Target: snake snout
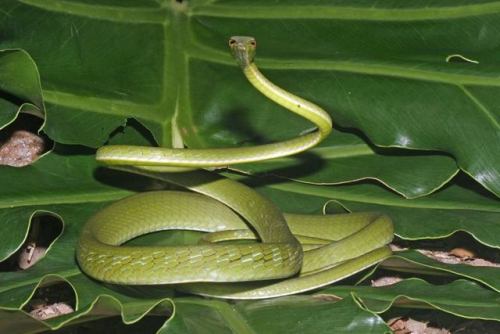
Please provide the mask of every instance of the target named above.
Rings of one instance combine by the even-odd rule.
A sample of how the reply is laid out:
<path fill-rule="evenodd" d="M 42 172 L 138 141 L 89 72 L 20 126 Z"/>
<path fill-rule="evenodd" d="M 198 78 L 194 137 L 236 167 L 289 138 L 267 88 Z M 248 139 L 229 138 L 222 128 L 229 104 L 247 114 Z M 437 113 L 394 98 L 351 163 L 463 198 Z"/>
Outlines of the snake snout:
<path fill-rule="evenodd" d="M 229 40 L 229 46 L 231 50 L 233 56 L 237 62 L 241 67 L 245 67 L 251 64 L 255 56 L 256 50 L 256 42 L 255 38 L 248 36 L 232 36 Z"/>

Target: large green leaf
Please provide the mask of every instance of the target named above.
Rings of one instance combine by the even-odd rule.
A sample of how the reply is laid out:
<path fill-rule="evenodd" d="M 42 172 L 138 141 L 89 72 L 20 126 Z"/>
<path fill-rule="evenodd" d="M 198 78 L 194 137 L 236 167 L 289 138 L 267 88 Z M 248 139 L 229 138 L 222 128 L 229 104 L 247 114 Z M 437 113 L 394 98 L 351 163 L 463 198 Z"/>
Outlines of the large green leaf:
<path fill-rule="evenodd" d="M 96 168 L 93 156 L 74 154 L 68 157 L 53 152 L 27 168 L 0 167 L 0 177 L 13 183 L 20 179 L 24 180 L 21 187 L 14 187 L 6 181 L 0 192 L 0 231 L 5 237 L 0 245 L 0 254 L 2 259 L 9 257 L 23 243 L 33 214 L 43 215 L 50 213 L 60 218 L 64 225 L 62 233 L 55 241 L 44 258 L 31 268 L 21 271 L 3 271 L 0 279 L 0 329 L 19 333 L 46 328 L 57 328 L 73 321 L 89 320 L 120 313 L 126 323 L 134 323 L 152 310 L 153 314 L 167 315 L 175 309 L 175 315 L 165 328 L 169 333 L 189 329 L 192 333 L 201 332 L 206 328 L 237 331 L 245 327 L 248 332 L 277 331 L 287 328 L 291 320 L 290 315 L 294 314 L 293 320 L 297 322 L 296 330 L 317 331 L 330 325 L 343 332 L 350 328 L 358 328 L 362 332 L 384 333 L 387 328 L 378 317 L 359 309 L 352 301 L 345 301 L 339 304 L 312 299 L 308 297 L 277 300 L 273 303 L 257 302 L 234 304 L 222 301 L 179 297 L 171 299 L 173 291 L 167 287 L 140 292 L 125 288 L 109 287 L 92 280 L 81 272 L 75 261 L 74 253 L 78 235 L 82 225 L 90 215 L 110 201 L 128 195 L 134 190 L 153 186 L 150 180 L 139 178 L 130 183 L 131 178 L 125 174 L 107 172 Z M 52 319 L 44 324 L 31 319 L 23 312 L 19 311 L 40 284 L 44 285 L 56 281 L 68 282 L 74 290 L 77 302 L 77 309 L 75 313 Z M 282 312 L 284 322 L 267 322 L 267 316 Z M 332 323 L 331 314 L 336 312 L 343 314 Z M 313 322 L 309 312 L 312 308 L 317 311 Z M 127 184 L 128 190 L 115 185 Z M 46 228 L 42 220 L 41 229 Z M 12 319 L 16 320 L 14 329 Z"/>
<path fill-rule="evenodd" d="M 442 186 L 447 182 L 458 172 L 455 162 L 451 158 L 444 155 L 416 154 L 404 154 L 401 150 L 372 148 L 358 137 L 352 134 L 336 131 L 317 147 L 298 155 L 236 166 L 231 169 L 251 174 L 262 174 L 269 173 L 301 182 L 321 185 L 338 184 L 356 181 L 372 179 L 379 181 L 395 191 L 408 198 L 414 198 L 429 194 Z M 399 168 L 394 168 L 395 164 Z"/>
<path fill-rule="evenodd" d="M 384 312 L 393 305 L 407 307 L 417 307 L 423 304 L 428 304 L 435 308 L 460 316 L 468 318 L 475 318 L 500 321 L 500 298 L 497 293 L 486 289 L 475 283 L 463 280 L 458 280 L 449 284 L 439 285 L 432 285 L 420 279 L 408 279 L 396 284 L 378 288 L 366 286 L 337 286 L 322 291 L 322 293 L 332 294 L 342 297 L 347 297 L 352 293 L 361 298 L 365 306 L 369 309 L 375 312 Z"/>
<path fill-rule="evenodd" d="M 201 299 L 176 299 L 176 310 L 180 314 L 166 325 L 167 333 L 250 333 L 316 333 L 320 332 L 351 333 L 355 332 L 364 333 L 389 333 L 390 331 L 381 319 L 359 308 L 350 297 L 339 302 L 306 296 L 279 298 L 260 301 L 240 302 L 232 305 L 225 302 L 208 301 Z M 204 321 L 192 321 L 199 318 Z"/>
<path fill-rule="evenodd" d="M 485 245 L 499 249 L 500 202 L 460 172 L 458 177 L 455 163 L 493 193 L 500 195 L 498 109 L 498 40 L 495 33 L 500 29 L 500 2 L 436 0 L 430 3 L 362 0 L 355 3 L 282 1 L 233 1 L 3 0 L 0 9 L 0 48 L 25 48 L 36 62 L 22 50 L 6 50 L 0 56 L 0 127 L 12 121 L 19 110 L 32 105 L 48 113 L 44 130 L 56 141 L 97 147 L 108 141 L 110 133 L 134 117 L 151 131 L 158 144 L 168 146 L 177 131 L 188 147 L 236 146 L 280 140 L 309 129 L 303 121 L 271 104 L 248 84 L 228 54 L 226 40 L 232 34 L 246 34 L 258 37 L 258 65 L 274 82 L 327 108 L 339 130 L 324 146 L 301 157 L 242 167 L 246 172 L 278 174 L 286 178 L 241 177 L 279 205 L 283 210 L 301 213 L 327 211 L 336 203 L 351 211 L 375 210 L 389 214 L 394 220 L 397 235 L 405 239 L 440 238 L 460 230 L 468 232 Z M 106 204 L 138 190 L 165 186 L 152 181 L 97 167 L 89 150 L 83 155 L 77 147 L 61 147 L 24 170 L 0 166 L 0 259 L 10 258 L 23 243 L 33 216 L 41 220 L 42 228 L 60 220 L 65 226 L 43 260 L 25 271 L 2 271 L 0 277 L 0 331 L 35 331 L 118 314 L 129 324 L 148 314 L 172 316 L 160 331 L 168 332 L 244 331 L 248 332 L 323 331 L 328 324 L 336 330 L 381 333 L 388 330 L 379 317 L 358 307 L 350 297 L 338 304 L 307 296 L 256 302 L 228 302 L 176 295 L 170 288 L 140 290 L 106 286 L 86 277 L 75 264 L 74 249 L 80 228 L 88 216 Z M 485 284 L 485 289 L 470 281 L 458 283 L 493 299 L 499 290 L 498 269 L 440 264 L 412 250 L 395 255 L 385 267 L 414 272 L 446 272 Z M 31 319 L 20 309 L 39 285 L 61 280 L 70 283 L 77 300 L 77 312 L 41 323 Z M 496 301 L 477 309 L 474 299 L 456 298 L 421 288 L 417 298 L 465 317 L 495 319 Z M 154 140 L 143 138 L 144 131 L 126 127 L 110 141 L 150 145 Z M 383 306 L 401 290 L 395 289 L 372 302 Z M 368 181 L 322 186 L 308 183 L 335 184 L 368 179 L 379 180 L 396 192 Z M 410 152 L 406 149 L 434 150 Z"/>
<path fill-rule="evenodd" d="M 307 127 L 302 120 L 279 110 L 249 86 L 226 50 L 226 39 L 233 34 L 254 35 L 259 41 L 258 64 L 277 84 L 314 101 L 328 109 L 337 125 L 361 129 L 376 145 L 441 151 L 453 154 L 461 168 L 494 193 L 500 194 L 499 159 L 500 155 L 497 93 L 499 68 L 497 31 L 500 24 L 500 3 L 496 1 L 461 1 L 438 0 L 431 3 L 361 1 L 353 4 L 312 2 L 305 5 L 295 1 L 268 2 L 224 1 L 144 1 L 140 2 L 36 0 L 3 0 L 0 26 L 3 36 L 0 47 L 24 47 L 39 64 L 48 115 L 46 131 L 56 141 L 98 146 L 104 142 L 110 132 L 131 116 L 147 125 L 162 146 L 171 143 L 171 126 L 177 126 L 187 146 L 204 147 L 274 140 L 295 135 Z M 475 62 L 460 61 L 461 57 L 446 58 L 459 53 Z M 177 123 L 172 119 L 177 110 Z"/>
<path fill-rule="evenodd" d="M 500 292 L 500 267 L 480 266 L 473 266 L 465 264 L 449 264 L 441 262 L 426 256 L 415 250 L 408 250 L 406 251 L 397 253 L 382 264 L 386 268 L 392 268 L 401 271 L 431 273 L 435 274 L 438 272 L 460 276 L 475 280 L 496 291 L 496 292 Z"/>
<path fill-rule="evenodd" d="M 15 49 L 9 50 L 0 50 L 0 129 L 13 122 L 21 111 L 29 112 L 43 117 L 43 104 L 40 80 L 36 65 L 30 55 L 23 50 Z"/>
<path fill-rule="evenodd" d="M 314 308 L 314 325 L 306 327 L 312 331 L 318 331 L 332 321 L 330 317 L 337 312 L 345 312 L 343 316 L 338 318 L 336 324 L 340 330 L 346 326 L 362 326 L 360 331 L 382 333 L 384 328 L 379 319 L 358 309 L 348 302 L 340 304 L 317 303 L 308 299 L 286 299 L 273 302 L 243 303 L 235 304 L 213 300 L 172 297 L 172 289 L 154 289 L 139 294 L 127 288 L 110 288 L 92 280 L 82 273 L 75 262 L 74 254 L 76 242 L 81 226 L 90 215 L 109 202 L 127 195 L 134 191 L 159 186 L 150 180 L 97 168 L 92 155 L 73 154 L 61 155 L 65 150 L 58 148 L 55 153 L 49 154 L 31 166 L 24 168 L 0 167 L 0 178 L 5 186 L 0 189 L 0 233 L 5 236 L 0 246 L 1 259 L 8 257 L 24 242 L 31 216 L 35 213 L 42 215 L 50 213 L 60 218 L 64 224 L 63 230 L 42 260 L 28 270 L 3 272 L 0 276 L 0 289 L 1 329 L 10 329 L 12 317 L 16 318 L 20 329 L 43 328 L 39 326 L 59 327 L 69 322 L 100 318 L 104 315 L 122 314 L 124 321 L 130 323 L 136 321 L 153 308 L 153 313 L 165 315 L 175 309 L 174 318 L 165 325 L 168 331 L 201 330 L 193 320 L 200 320 L 203 327 L 226 330 L 248 326 L 258 332 L 267 329 L 277 331 L 286 324 L 271 321 L 263 322 L 268 316 L 282 312 L 284 321 L 289 324 L 292 313 L 297 315 L 293 318 L 297 323 L 296 329 L 311 316 L 309 311 Z M 336 199 L 342 203 L 344 198 L 348 198 L 348 205 L 357 201 L 368 205 L 380 198 L 387 201 L 385 208 L 390 209 L 392 205 L 396 206 L 401 202 L 421 202 L 425 199 L 403 200 L 398 196 L 381 188 L 377 196 L 371 197 L 362 188 L 359 192 L 356 187 L 335 186 L 323 187 L 282 181 L 259 189 L 272 198 L 285 209 L 297 212 L 319 211 L 328 199 Z M 71 284 L 78 301 L 76 313 L 51 320 L 45 325 L 31 321 L 24 313 L 17 311 L 28 300 L 39 283 L 62 279 Z M 488 215 L 496 200 L 474 196 L 464 197 L 480 213 Z M 439 194 L 442 198 L 433 203 L 431 198 L 425 200 L 428 206 L 440 206 L 447 201 L 451 203 L 442 210 L 456 211 L 453 205 L 459 206 L 459 201 L 450 195 Z M 468 277 L 488 283 L 496 273 L 485 275 L 471 267 Z M 463 222 L 474 223 L 465 217 L 458 221 L 449 218 L 441 223 L 447 224 L 451 230 Z M 423 210 L 418 216 L 424 220 L 432 218 L 434 210 Z M 396 221 L 396 231 L 406 224 L 405 220 Z M 410 216 L 414 209 L 409 208 L 406 213 Z M 321 190 L 329 190 L 328 196 Z M 262 180 L 251 178 L 255 183 Z M 336 194 L 333 189 L 341 190 Z"/>
<path fill-rule="evenodd" d="M 395 234 L 404 239 L 444 238 L 458 231 L 465 231 L 469 233 L 482 243 L 491 247 L 500 248 L 500 240 L 498 236 L 500 226 L 500 200 L 479 191 L 467 182 L 456 182 L 429 196 L 410 200 L 405 199 L 374 184 L 366 184 L 327 186 L 318 186 L 276 179 L 257 179 L 253 178 L 242 181 L 255 186 L 285 210 L 292 212 L 320 212 L 325 203 L 328 212 L 328 205 L 332 200 L 341 204 L 350 211 L 376 211 L 388 214 L 392 219 L 395 225 Z"/>

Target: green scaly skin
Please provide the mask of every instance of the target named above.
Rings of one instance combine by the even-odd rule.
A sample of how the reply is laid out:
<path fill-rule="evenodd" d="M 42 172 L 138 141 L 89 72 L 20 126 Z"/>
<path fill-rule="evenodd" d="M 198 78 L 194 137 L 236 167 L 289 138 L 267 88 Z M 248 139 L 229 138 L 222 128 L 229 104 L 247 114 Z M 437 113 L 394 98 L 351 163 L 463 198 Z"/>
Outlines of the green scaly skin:
<path fill-rule="evenodd" d="M 253 62 L 256 46 L 254 38 L 237 36 L 228 40 L 231 52 L 252 85 L 271 100 L 314 123 L 318 130 L 299 137 L 276 143 L 251 147 L 218 149 L 175 149 L 133 146 L 106 146 L 99 149 L 96 155 L 97 160 L 118 169 L 128 171 L 182 186 L 194 192 L 157 191 L 139 194 L 121 200 L 96 213 L 83 228 L 77 247 L 77 260 L 83 271 L 95 279 L 110 283 L 137 285 L 164 284 L 178 284 L 180 289 L 203 295 L 235 299 L 253 299 L 274 297 L 303 292 L 327 285 L 367 268 L 390 255 L 387 245 L 393 238 L 393 225 L 387 216 L 371 213 L 360 213 L 330 216 L 314 216 L 283 214 L 273 203 L 245 185 L 203 170 L 191 171 L 185 169 L 225 166 L 287 156 L 304 151 L 316 145 L 331 132 L 332 123 L 328 114 L 318 106 L 278 87 L 265 78 Z M 199 245 L 175 247 L 154 247 L 120 246 L 125 242 L 142 234 L 169 229 L 183 229 L 209 232 Z M 248 244 L 225 242 L 216 242 L 240 239 L 256 239 L 261 242 Z"/>

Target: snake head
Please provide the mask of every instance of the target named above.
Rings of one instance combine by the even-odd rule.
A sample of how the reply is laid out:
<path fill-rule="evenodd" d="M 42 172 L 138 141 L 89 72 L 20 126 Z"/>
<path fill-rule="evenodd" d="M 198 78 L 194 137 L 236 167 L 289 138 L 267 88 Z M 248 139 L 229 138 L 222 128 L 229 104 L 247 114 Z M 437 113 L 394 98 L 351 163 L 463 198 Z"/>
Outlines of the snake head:
<path fill-rule="evenodd" d="M 229 45 L 232 54 L 235 59 L 240 66 L 244 68 L 252 63 L 254 59 L 256 51 L 256 42 L 255 38 L 246 36 L 234 36 L 229 39 Z"/>

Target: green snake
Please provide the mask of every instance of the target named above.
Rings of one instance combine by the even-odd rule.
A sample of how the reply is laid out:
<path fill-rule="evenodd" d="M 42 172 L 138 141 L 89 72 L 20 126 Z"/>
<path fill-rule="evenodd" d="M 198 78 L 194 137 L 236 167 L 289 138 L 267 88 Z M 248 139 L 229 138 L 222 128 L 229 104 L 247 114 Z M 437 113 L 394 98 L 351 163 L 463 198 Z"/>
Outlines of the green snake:
<path fill-rule="evenodd" d="M 185 187 L 192 192 L 172 191 L 156 191 L 137 194 L 114 203 L 93 215 L 82 230 L 77 247 L 77 260 L 83 272 L 98 280 L 115 284 L 140 285 L 175 284 L 176 288 L 202 295 L 233 299 L 253 299 L 283 296 L 312 290 L 332 283 L 369 267 L 390 255 L 388 244 L 393 238 L 393 224 L 387 216 L 375 213 L 356 213 L 336 215 L 302 215 L 282 213 L 275 204 L 252 189 L 238 182 L 198 168 L 221 167 L 296 154 L 315 146 L 332 131 L 331 117 L 319 106 L 290 93 L 270 82 L 255 65 L 256 40 L 252 37 L 236 36 L 229 39 L 229 46 L 232 54 L 250 83 L 269 99 L 314 123 L 317 128 L 312 132 L 281 142 L 241 148 L 187 149 L 113 145 L 101 147 L 97 152 L 96 159 L 114 168 L 143 175 Z M 207 232 L 197 245 L 173 246 L 130 246 L 122 244 L 138 236 L 157 231 L 174 229 L 191 230 Z"/>

